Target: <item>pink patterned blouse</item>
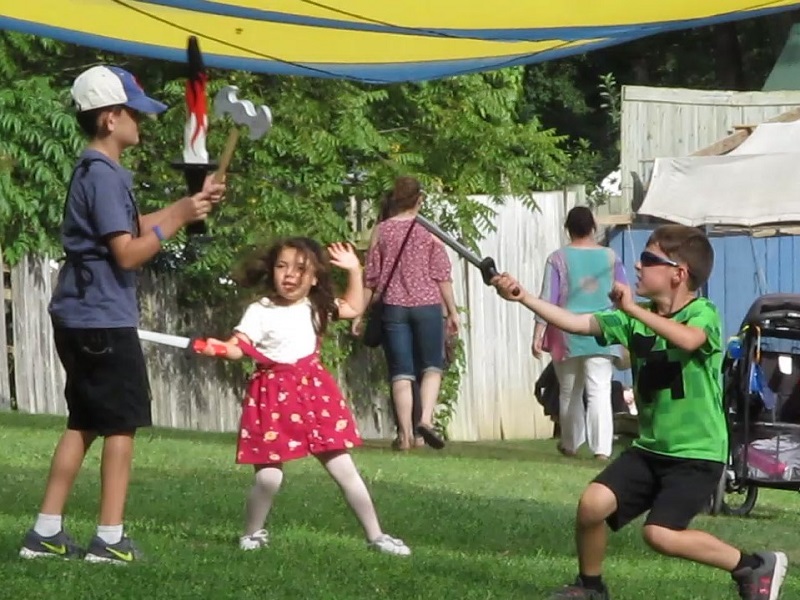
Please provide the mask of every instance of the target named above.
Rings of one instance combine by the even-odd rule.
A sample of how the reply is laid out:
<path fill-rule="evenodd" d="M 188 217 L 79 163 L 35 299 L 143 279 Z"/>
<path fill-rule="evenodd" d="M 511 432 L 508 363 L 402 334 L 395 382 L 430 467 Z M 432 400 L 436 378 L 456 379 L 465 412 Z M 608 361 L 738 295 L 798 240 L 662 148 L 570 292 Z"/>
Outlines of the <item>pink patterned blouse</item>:
<path fill-rule="evenodd" d="M 383 291 L 405 236 L 414 220 L 407 218 L 390 218 L 378 224 L 376 243 L 367 252 L 365 285 L 377 294 L 383 293 L 383 301 L 387 304 L 409 307 L 441 304 L 442 298 L 438 283 L 451 280 L 451 264 L 443 244 L 419 224 L 414 225 L 397 266 L 388 289 Z"/>

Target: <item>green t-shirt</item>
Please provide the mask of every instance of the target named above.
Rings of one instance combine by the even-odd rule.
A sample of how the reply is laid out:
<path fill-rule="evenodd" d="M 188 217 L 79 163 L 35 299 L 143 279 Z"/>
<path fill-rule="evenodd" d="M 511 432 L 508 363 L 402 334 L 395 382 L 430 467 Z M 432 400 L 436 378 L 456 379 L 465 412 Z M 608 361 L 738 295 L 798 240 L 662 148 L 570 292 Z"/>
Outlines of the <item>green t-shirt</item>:
<path fill-rule="evenodd" d="M 723 356 L 720 318 L 716 307 L 705 298 L 697 298 L 668 318 L 705 331 L 707 338 L 703 346 L 693 352 L 687 352 L 672 345 L 641 322 L 618 310 L 596 313 L 595 317 L 602 332 L 597 341 L 608 345 L 621 344 L 627 347 L 630 353 L 636 397 L 640 434 L 634 445 L 645 450 L 674 457 L 726 462 L 728 450 L 727 428 L 722 401 L 722 369 Z M 643 305 L 652 311 L 652 304 Z"/>

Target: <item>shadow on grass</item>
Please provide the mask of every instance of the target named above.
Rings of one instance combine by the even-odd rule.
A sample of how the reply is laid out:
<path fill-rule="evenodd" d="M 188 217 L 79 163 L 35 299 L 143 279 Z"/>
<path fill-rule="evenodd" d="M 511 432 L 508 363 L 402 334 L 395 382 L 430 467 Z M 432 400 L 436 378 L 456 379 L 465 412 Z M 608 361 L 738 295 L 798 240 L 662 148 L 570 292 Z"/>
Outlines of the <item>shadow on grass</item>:
<path fill-rule="evenodd" d="M 166 589 L 175 600 L 257 598 L 361 598 L 368 589 L 370 594 L 406 600 L 425 598 L 476 600 L 540 597 L 575 574 L 573 526 L 576 484 L 584 475 L 573 476 L 568 469 L 547 467 L 541 471 L 517 464 L 511 473 L 548 483 L 547 489 L 527 486 L 534 498 L 521 497 L 516 481 L 500 475 L 489 488 L 484 479 L 495 474 L 494 465 L 480 465 L 472 476 L 469 463 L 451 471 L 447 461 L 407 463 L 403 460 L 372 460 L 370 486 L 384 530 L 407 541 L 415 553 L 408 562 L 364 553 L 359 526 L 325 472 L 310 460 L 287 465 L 285 482 L 269 525 L 274 542 L 267 553 L 239 553 L 236 548 L 251 471 L 247 467 L 221 468 L 218 462 L 203 463 L 209 448 L 168 444 L 158 460 L 134 469 L 126 526 L 153 560 L 125 572 L 102 573 L 84 565 L 32 564 L 15 559 L 21 538 L 35 517 L 47 473 L 46 456 L 31 455 L 32 467 L 0 465 L 0 519 L 5 524 L 0 535 L 0 560 L 5 559 L 8 597 L 39 597 L 58 594 L 65 597 L 91 597 L 98 586 L 115 589 L 120 600 L 162 596 Z M 651 594 L 654 582 L 672 598 L 730 598 L 728 577 L 661 558 L 644 548 L 639 522 L 610 538 L 609 577 L 614 597 L 643 600 Z M 99 492 L 95 461 L 81 474 L 67 511 L 67 525 L 82 542 L 92 536 Z M 734 539 L 760 544 L 772 538 L 777 527 L 790 532 L 795 521 L 761 519 L 781 516 L 781 509 L 769 504 L 756 508 L 758 521 L 708 520 L 719 533 L 738 533 Z M 462 472 L 466 479 L 437 483 L 436 475 L 449 476 Z M 171 464 L 172 452 L 192 453 Z M 576 461 L 555 456 L 557 462 L 576 465 Z M 406 481 L 413 469 L 416 484 Z M 785 546 L 793 537 L 775 541 Z M 523 453 L 535 451 L 521 443 Z M 430 450 L 431 457 L 444 456 Z"/>
<path fill-rule="evenodd" d="M 383 527 L 387 533 L 404 539 L 417 550 L 458 552 L 506 557 L 546 555 L 574 557 L 573 532 L 575 497 L 565 497 L 563 503 L 545 502 L 535 499 L 483 496 L 380 479 L 369 484 Z M 128 525 L 134 532 L 141 531 L 169 540 L 180 539 L 199 549 L 210 543 L 235 544 L 243 519 L 244 501 L 251 482 L 250 471 L 242 469 L 224 472 L 202 469 L 173 471 L 151 467 L 135 469 L 127 510 Z M 360 538 L 361 530 L 335 485 L 320 467 L 319 472 L 287 473 L 283 488 L 277 498 L 269 526 L 275 538 L 284 532 L 297 529 Z M 47 468 L 23 468 L 0 466 L 0 478 L 4 483 L 0 492 L 0 513 L 19 519 L 19 530 L 3 534 L 6 553 L 15 551 L 23 533 L 32 523 L 38 508 L 47 472 Z M 98 500 L 98 476 L 88 469 L 79 478 L 68 506 L 66 521 L 81 522 L 85 528 L 95 522 Z M 622 549 L 635 555 L 638 549 Z"/>
<path fill-rule="evenodd" d="M 143 431 L 140 440 L 195 440 L 204 444 L 160 444 L 159 454 L 134 470 L 126 526 L 153 560 L 129 570 L 99 571 L 90 566 L 58 563 L 33 564 L 15 559 L 20 541 L 36 514 L 46 478 L 50 447 L 35 438 L 57 438 L 65 419 L 27 415 L 0 415 L 0 428 L 14 428 L 7 438 L 25 453 L 14 466 L 0 464 L 0 560 L 5 559 L 4 591 L 8 597 L 95 597 L 97 588 L 113 589 L 120 600 L 163 596 L 166 589 L 174 600 L 261 598 L 288 599 L 312 597 L 322 600 L 382 595 L 403 600 L 426 598 L 472 600 L 502 600 L 523 597 L 539 598 L 574 574 L 573 517 L 579 489 L 588 465 L 602 465 L 588 459 L 567 459 L 556 454 L 553 441 L 452 444 L 443 452 L 424 450 L 385 459 L 389 444 L 368 443 L 369 484 L 384 530 L 407 541 L 415 553 L 408 561 L 363 552 L 361 531 L 333 482 L 311 459 L 287 465 L 286 480 L 269 523 L 274 546 L 265 553 L 239 553 L 235 545 L 242 524 L 245 496 L 252 480 L 250 468 L 221 466 L 217 442 L 233 447 L 232 435 L 166 430 Z M 655 584 L 671 598 L 730 598 L 729 576 L 661 558 L 646 549 L 640 538 L 640 522 L 610 538 L 609 577 L 614 597 L 641 600 L 651 596 Z M 750 518 L 705 518 L 698 526 L 753 548 L 772 543 L 799 554 L 793 534 L 797 521 L 790 507 L 769 493 Z M 83 542 L 94 532 L 98 497 L 97 454 L 80 476 L 67 511 L 66 525 Z M 472 465 L 465 459 L 519 462 L 503 470 L 500 464 Z M 800 598 L 795 577 L 783 595 Z"/>
<path fill-rule="evenodd" d="M 543 463 L 563 465 L 597 466 L 601 469 L 605 464 L 595 459 L 584 447 L 576 457 L 566 457 L 559 454 L 556 448 L 556 440 L 515 440 L 508 441 L 449 442 L 443 450 L 438 451 L 427 447 L 412 450 L 408 453 L 415 458 L 440 460 L 446 458 L 480 460 L 515 461 Z M 364 444 L 364 450 L 396 453 L 390 446 L 390 441 L 367 440 Z M 617 455 L 631 444 L 632 440 L 628 438 L 621 438 L 614 442 L 613 455 Z"/>
<path fill-rule="evenodd" d="M 141 428 L 137 433 L 137 441 L 145 443 L 149 440 L 178 440 L 197 441 L 202 443 L 231 445 L 235 444 L 237 433 L 233 432 L 208 432 L 196 430 L 188 430 L 159 427 Z M 51 433 L 56 437 L 60 435 L 66 426 L 67 417 L 63 416 L 29 414 L 12 411 L 10 412 L 0 412 L 0 429 L 29 429 L 39 434 L 44 431 Z"/>
<path fill-rule="evenodd" d="M 544 462 L 553 464 L 566 465 L 578 463 L 584 466 L 592 464 L 602 467 L 585 449 L 575 458 L 562 457 L 556 450 L 556 439 L 546 440 L 523 440 L 468 442 L 449 442 L 443 451 L 435 451 L 428 447 L 412 450 L 410 454 L 415 458 L 440 459 L 444 458 L 534 462 Z M 237 433 L 233 432 L 208 432 L 154 427 L 141 429 L 137 434 L 137 442 L 143 444 L 153 440 L 184 440 L 234 447 Z M 36 415 L 14 412 L 0 413 L 0 429 L 29 429 L 39 434 L 43 431 L 52 430 L 54 437 L 58 437 L 66 424 L 66 417 L 47 415 Z M 373 452 L 396 453 L 391 447 L 391 440 L 365 440 L 363 446 L 355 452 Z M 614 444 L 615 454 L 630 445 L 630 439 L 622 438 Z"/>

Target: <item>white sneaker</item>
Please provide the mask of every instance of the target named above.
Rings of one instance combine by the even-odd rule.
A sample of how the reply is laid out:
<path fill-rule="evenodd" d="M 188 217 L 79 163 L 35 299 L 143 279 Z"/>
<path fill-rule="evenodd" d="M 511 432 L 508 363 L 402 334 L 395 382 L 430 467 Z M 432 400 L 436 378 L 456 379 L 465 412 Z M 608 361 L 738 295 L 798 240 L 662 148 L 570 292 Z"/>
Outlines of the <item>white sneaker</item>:
<path fill-rule="evenodd" d="M 239 543 L 240 549 L 247 551 L 252 550 L 256 550 L 266 546 L 269 544 L 269 534 L 264 528 L 252 534 L 240 537 Z"/>
<path fill-rule="evenodd" d="M 387 534 L 383 534 L 371 542 L 368 543 L 368 547 L 380 552 L 394 555 L 407 556 L 411 554 L 410 548 L 400 539 L 394 538 Z"/>

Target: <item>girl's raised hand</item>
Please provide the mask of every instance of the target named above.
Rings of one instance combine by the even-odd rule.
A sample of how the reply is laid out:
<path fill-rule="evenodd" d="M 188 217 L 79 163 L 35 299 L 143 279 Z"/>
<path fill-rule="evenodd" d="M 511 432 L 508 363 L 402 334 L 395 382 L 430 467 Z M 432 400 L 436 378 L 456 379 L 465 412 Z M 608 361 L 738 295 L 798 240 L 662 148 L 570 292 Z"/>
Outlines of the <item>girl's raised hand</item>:
<path fill-rule="evenodd" d="M 331 264 L 341 269 L 348 270 L 360 269 L 361 266 L 360 261 L 352 245 L 348 243 L 346 244 L 337 242 L 327 246 Z"/>

